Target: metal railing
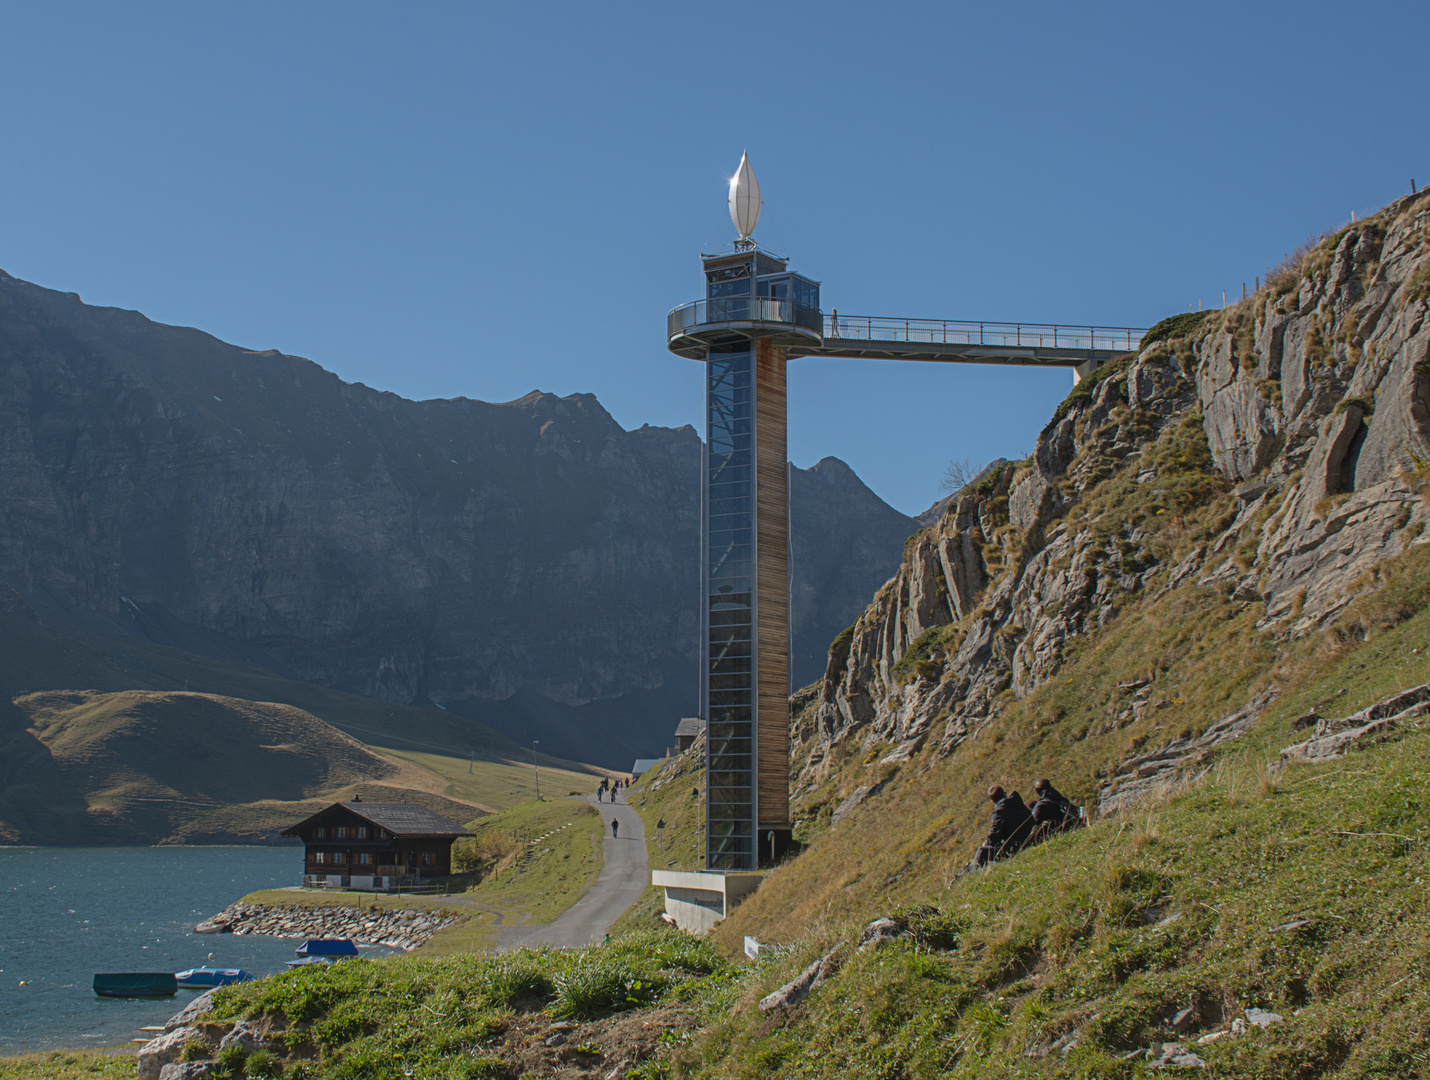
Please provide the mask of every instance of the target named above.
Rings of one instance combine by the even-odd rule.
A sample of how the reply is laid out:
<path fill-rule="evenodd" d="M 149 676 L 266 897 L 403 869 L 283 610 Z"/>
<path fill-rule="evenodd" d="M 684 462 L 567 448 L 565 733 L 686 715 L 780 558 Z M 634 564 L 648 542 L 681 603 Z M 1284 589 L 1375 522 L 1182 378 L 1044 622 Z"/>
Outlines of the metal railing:
<path fill-rule="evenodd" d="M 822 319 L 822 331 L 827 346 L 836 345 L 839 340 L 1008 347 L 1119 351 L 1127 352 L 1135 350 L 1146 329 L 1117 327 L 1068 326 L 1048 324 L 979 322 L 955 320 L 932 320 L 861 316 L 829 315 Z"/>
<path fill-rule="evenodd" d="M 874 342 L 1125 352 L 1135 351 L 1146 328 L 1075 326 L 1049 324 L 917 319 L 890 317 L 828 315 L 790 300 L 740 296 L 695 301 L 675 308 L 668 315 L 668 338 L 695 326 L 733 322 L 779 323 L 791 324 L 822 332 L 826 346 L 836 346 L 840 340 Z"/>
<path fill-rule="evenodd" d="M 673 309 L 668 315 L 668 336 L 673 336 L 683 330 L 705 324 L 735 322 L 781 323 L 799 326 L 819 332 L 825 320 L 818 309 L 799 304 L 789 299 L 738 296 L 695 301 Z"/>

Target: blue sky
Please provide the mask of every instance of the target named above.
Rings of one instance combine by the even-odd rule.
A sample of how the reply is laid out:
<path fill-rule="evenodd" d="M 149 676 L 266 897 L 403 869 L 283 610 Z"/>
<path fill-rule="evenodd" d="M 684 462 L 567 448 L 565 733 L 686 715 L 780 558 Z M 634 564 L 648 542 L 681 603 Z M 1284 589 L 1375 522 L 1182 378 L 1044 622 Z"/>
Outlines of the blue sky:
<path fill-rule="evenodd" d="M 1305 239 L 1430 181 L 1423 50 L 1430 39 L 1430 4 L 1392 1 L 1356 7 L 1318 3 L 1097 4 L 784 4 L 0 3 L 0 267 L 19 277 L 255 347 L 305 355 L 347 379 L 417 398 L 463 396 L 504 402 L 533 390 L 594 393 L 623 426 L 701 424 L 701 370 L 664 351 L 664 312 L 700 293 L 698 254 L 732 240 L 725 183 L 747 148 L 767 202 L 755 238 L 823 283 L 823 304 L 843 313 L 1144 326 L 1199 301 L 1216 305 Z M 800 466 L 838 455 L 899 510 L 916 514 L 934 500 L 947 461 L 1024 455 L 1071 381 L 1068 372 L 804 359 L 791 365 L 790 456 Z"/>

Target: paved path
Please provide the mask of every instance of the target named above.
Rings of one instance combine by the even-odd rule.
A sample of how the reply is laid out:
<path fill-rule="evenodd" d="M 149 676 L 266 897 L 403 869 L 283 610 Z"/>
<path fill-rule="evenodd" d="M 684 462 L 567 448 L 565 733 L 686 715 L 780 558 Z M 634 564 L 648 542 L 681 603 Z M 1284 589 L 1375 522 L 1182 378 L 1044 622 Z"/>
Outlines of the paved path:
<path fill-rule="evenodd" d="M 575 904 L 551 923 L 539 926 L 499 928 L 495 952 L 503 952 L 530 946 L 582 947 L 600 940 L 614 923 L 643 893 L 651 880 L 643 824 L 638 813 L 627 804 L 623 795 L 617 795 L 617 803 L 602 802 L 598 804 L 593 794 L 585 800 L 599 810 L 604 824 L 603 866 L 595 882 Z M 611 834 L 612 818 L 618 822 L 618 834 L 614 839 Z"/>

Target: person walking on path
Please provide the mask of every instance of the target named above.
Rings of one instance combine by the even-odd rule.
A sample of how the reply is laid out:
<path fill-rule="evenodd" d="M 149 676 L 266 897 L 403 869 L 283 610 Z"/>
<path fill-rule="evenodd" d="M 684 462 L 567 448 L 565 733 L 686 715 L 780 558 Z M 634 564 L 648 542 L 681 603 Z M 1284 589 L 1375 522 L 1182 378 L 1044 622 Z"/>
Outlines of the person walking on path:
<path fill-rule="evenodd" d="M 617 838 L 619 823 L 617 819 L 613 817 L 611 823 L 611 827 L 613 839 Z"/>

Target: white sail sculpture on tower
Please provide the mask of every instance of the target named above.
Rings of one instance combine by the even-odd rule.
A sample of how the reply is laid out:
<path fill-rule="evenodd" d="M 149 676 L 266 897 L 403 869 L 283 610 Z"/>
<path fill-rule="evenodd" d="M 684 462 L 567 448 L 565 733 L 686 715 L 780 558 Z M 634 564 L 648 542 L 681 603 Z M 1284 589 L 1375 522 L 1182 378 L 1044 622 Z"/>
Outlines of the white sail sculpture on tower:
<path fill-rule="evenodd" d="M 758 182 L 749 163 L 747 153 L 742 153 L 742 159 L 735 175 L 730 181 L 729 194 L 729 208 L 732 221 L 742 241 L 748 242 L 757 224 L 762 204 Z"/>

